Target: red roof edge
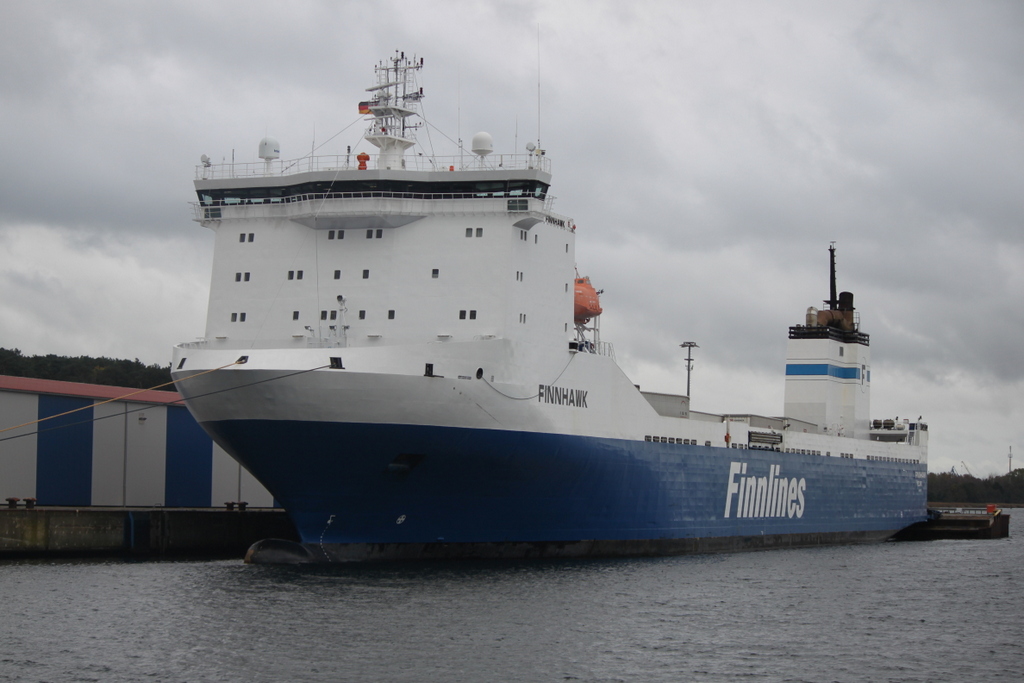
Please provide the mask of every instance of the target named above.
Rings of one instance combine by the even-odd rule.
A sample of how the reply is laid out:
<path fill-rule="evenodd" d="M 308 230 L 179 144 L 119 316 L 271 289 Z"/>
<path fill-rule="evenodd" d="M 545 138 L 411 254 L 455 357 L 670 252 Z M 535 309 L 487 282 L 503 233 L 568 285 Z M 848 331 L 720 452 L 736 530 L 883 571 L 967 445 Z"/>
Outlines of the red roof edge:
<path fill-rule="evenodd" d="M 70 396 L 99 399 L 118 399 L 126 401 L 156 404 L 170 404 L 180 402 L 182 397 L 178 392 L 172 391 L 141 390 L 131 388 L 51 380 L 0 375 L 0 391 L 10 391 Z"/>

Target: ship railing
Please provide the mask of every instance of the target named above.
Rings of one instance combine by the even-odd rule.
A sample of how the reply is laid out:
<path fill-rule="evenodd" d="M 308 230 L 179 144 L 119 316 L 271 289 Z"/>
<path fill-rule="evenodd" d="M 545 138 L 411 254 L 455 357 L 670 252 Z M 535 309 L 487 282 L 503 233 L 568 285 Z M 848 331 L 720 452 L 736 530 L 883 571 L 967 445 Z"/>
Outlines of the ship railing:
<path fill-rule="evenodd" d="M 209 180 L 239 178 L 256 178 L 288 176 L 308 172 L 357 170 L 377 169 L 380 155 L 369 155 L 370 159 L 362 169 L 356 154 L 309 156 L 293 160 L 271 160 L 267 162 L 252 162 L 209 164 L 196 165 L 196 179 Z M 401 170 L 446 172 L 484 170 L 517 170 L 534 169 L 551 173 L 551 163 L 548 157 L 535 154 L 500 154 L 478 157 L 470 155 L 454 156 L 429 156 L 417 154 L 403 157 L 404 166 Z"/>
<path fill-rule="evenodd" d="M 983 507 L 961 507 L 953 506 L 931 507 L 929 509 L 945 514 L 974 515 L 990 515 L 996 513 L 999 508 L 995 505 L 987 505 Z"/>
<path fill-rule="evenodd" d="M 332 338 L 306 337 L 306 348 L 341 348 L 345 347 L 344 341 L 340 338 Z"/>
<path fill-rule="evenodd" d="M 398 215 L 432 214 L 437 215 L 465 215 L 486 213 L 532 214 L 541 220 L 565 230 L 576 230 L 572 220 L 551 211 L 555 196 L 537 197 L 496 193 L 427 193 L 368 191 L 364 192 L 340 192 L 304 194 L 277 198 L 218 199 L 190 203 L 193 210 L 193 220 L 200 222 L 229 219 L 242 219 L 284 217 L 293 218 L 306 215 L 331 216 L 385 214 Z M 396 200 L 392 204 L 373 200 Z"/>
<path fill-rule="evenodd" d="M 615 358 L 614 347 L 612 343 L 602 341 L 592 342 L 588 341 L 588 351 L 597 355 L 606 356 L 614 360 Z"/>

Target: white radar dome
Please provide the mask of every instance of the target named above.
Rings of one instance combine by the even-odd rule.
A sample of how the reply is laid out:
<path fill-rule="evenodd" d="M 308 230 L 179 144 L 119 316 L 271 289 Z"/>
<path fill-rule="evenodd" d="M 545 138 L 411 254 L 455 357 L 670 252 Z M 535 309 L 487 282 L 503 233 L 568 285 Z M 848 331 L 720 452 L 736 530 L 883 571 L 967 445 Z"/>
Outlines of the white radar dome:
<path fill-rule="evenodd" d="M 274 138 L 268 136 L 262 139 L 259 146 L 259 158 L 266 160 L 278 159 L 280 156 L 280 146 L 278 141 Z"/>
<path fill-rule="evenodd" d="M 493 140 L 491 135 L 486 132 L 478 132 L 473 137 L 471 151 L 479 156 L 485 156 L 493 152 Z"/>

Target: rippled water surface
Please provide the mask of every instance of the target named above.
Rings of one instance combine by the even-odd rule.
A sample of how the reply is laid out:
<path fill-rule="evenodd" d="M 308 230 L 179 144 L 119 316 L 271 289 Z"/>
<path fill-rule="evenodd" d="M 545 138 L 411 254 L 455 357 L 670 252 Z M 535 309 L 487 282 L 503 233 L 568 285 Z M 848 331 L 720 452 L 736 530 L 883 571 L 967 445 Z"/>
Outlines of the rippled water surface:
<path fill-rule="evenodd" d="M 636 560 L 439 563 L 301 568 L 246 566 L 239 562 L 0 561 L 0 680 L 31 681 L 670 681 L 1018 681 L 1024 679 L 1024 545 L 1019 536 L 997 541 L 945 541 Z"/>

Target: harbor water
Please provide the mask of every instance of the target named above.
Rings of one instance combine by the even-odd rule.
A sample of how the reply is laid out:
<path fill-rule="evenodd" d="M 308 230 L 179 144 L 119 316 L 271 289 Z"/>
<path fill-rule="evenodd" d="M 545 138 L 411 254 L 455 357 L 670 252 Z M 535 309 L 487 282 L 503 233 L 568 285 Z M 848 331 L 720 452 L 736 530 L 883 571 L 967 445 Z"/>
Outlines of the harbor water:
<path fill-rule="evenodd" d="M 295 567 L 247 566 L 238 561 L 133 562 L 120 560 L 0 561 L 0 681 L 761 681 L 1018 681 L 1024 668 L 1024 541 L 1013 536 L 1004 540 L 923 542 L 665 558 L 573 561 L 464 562 Z"/>

